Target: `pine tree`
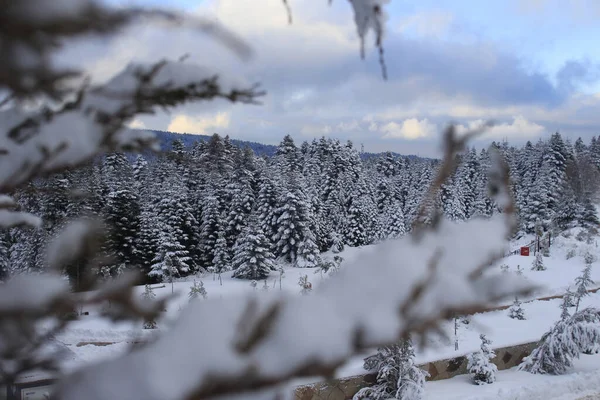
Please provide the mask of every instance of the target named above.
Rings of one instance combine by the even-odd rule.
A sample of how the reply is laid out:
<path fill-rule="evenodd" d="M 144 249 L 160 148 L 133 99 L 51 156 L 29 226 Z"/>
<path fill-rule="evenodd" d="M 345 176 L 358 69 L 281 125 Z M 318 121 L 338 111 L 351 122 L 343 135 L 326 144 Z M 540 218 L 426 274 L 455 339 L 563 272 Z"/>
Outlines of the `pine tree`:
<path fill-rule="evenodd" d="M 547 269 L 544 265 L 542 252 L 538 251 L 535 256 L 533 261 L 531 270 L 538 271 L 543 271 Z"/>
<path fill-rule="evenodd" d="M 513 303 L 509 309 L 509 317 L 513 319 L 521 320 L 525 320 L 526 318 L 525 317 L 523 308 L 521 307 L 521 303 L 517 297 L 515 297 L 515 299 Z"/>
<path fill-rule="evenodd" d="M 219 234 L 222 230 L 224 236 L 224 227 L 222 227 L 222 219 L 219 209 L 220 207 L 218 198 L 213 194 L 206 196 L 203 204 L 202 223 L 199 239 L 200 260 L 203 267 L 207 268 L 213 265 L 213 261 L 215 256 L 215 248 Z"/>
<path fill-rule="evenodd" d="M 282 195 L 278 201 L 279 205 L 276 211 L 278 228 L 277 232 L 273 238 L 275 245 L 275 255 L 288 262 L 295 263 L 298 258 L 299 249 L 303 241 L 310 239 L 309 234 L 311 217 L 309 204 L 301 187 L 301 183 L 297 177 L 291 177 L 288 185 L 287 192 Z"/>
<path fill-rule="evenodd" d="M 308 229 L 305 234 L 304 240 L 299 244 L 298 250 L 297 257 L 295 261 L 294 266 L 300 268 L 314 268 L 318 266 L 320 262 L 319 249 L 315 242 L 312 232 Z"/>
<path fill-rule="evenodd" d="M 254 200 L 254 195 L 249 182 L 239 177 L 226 187 L 229 192 L 228 198 L 230 199 L 229 204 L 230 205 L 225 223 L 225 238 L 230 249 L 234 245 L 238 237 L 247 223 L 251 211 L 252 211 Z"/>
<path fill-rule="evenodd" d="M 568 308 L 571 307 L 571 297 L 569 294 L 565 294 L 567 295 L 563 296 L 563 300 L 561 303 L 560 307 L 561 311 L 561 315 L 560 316 L 561 320 L 565 320 L 569 318 L 570 318 L 570 314 Z"/>
<path fill-rule="evenodd" d="M 582 209 L 580 214 L 579 221 L 581 225 L 585 227 L 589 227 L 598 228 L 600 225 L 600 221 L 597 216 L 596 209 L 591 200 L 590 195 L 586 195 L 583 201 Z"/>
<path fill-rule="evenodd" d="M 423 398 L 425 382 L 426 377 L 430 375 L 415 365 L 414 360 L 414 350 L 410 339 L 404 339 L 400 343 L 388 346 L 380 347 L 376 354 L 365 359 L 364 367 L 366 370 L 376 372 L 377 376 L 375 385 L 361 389 L 352 399 L 356 400 L 368 399 L 375 400 L 400 399 L 403 400 L 419 400 Z"/>
<path fill-rule="evenodd" d="M 274 181 L 266 172 L 259 181 L 259 190 L 256 202 L 256 208 L 258 216 L 258 221 L 266 237 L 271 241 L 277 232 L 277 214 L 276 214 L 278 198 L 278 191 Z M 272 243 L 271 248 L 275 247 Z"/>
<path fill-rule="evenodd" d="M 401 204 L 398 200 L 397 200 L 392 203 L 392 205 L 385 210 L 384 234 L 385 238 L 394 239 L 401 237 L 406 234 L 405 219 Z"/>
<path fill-rule="evenodd" d="M 591 278 L 591 263 L 587 263 L 582 273 L 582 275 L 576 278 L 575 282 L 576 286 L 575 295 L 576 304 L 576 308 L 575 312 L 577 312 L 579 308 L 580 302 L 582 298 L 589 295 L 588 291 L 588 287 L 595 283 Z"/>
<path fill-rule="evenodd" d="M 123 263 L 129 266 L 138 265 L 142 264 L 137 247 L 140 237 L 140 212 L 139 201 L 136 195 L 130 189 L 120 189 L 109 193 L 105 213 L 107 221 L 110 227 L 110 235 L 108 235 L 108 248 L 111 253 L 115 254 L 117 264 Z"/>
<path fill-rule="evenodd" d="M 217 274 L 232 270 L 231 259 L 230 252 L 227 243 L 225 239 L 225 232 L 222 230 L 220 230 L 214 247 L 214 258 L 213 256 L 211 271 Z"/>
<path fill-rule="evenodd" d="M 269 243 L 257 223 L 253 221 L 244 229 L 234 248 L 234 256 L 232 262 L 234 270 L 233 277 L 240 279 L 262 280 L 268 277 L 271 271 L 275 271 L 274 255 L 271 253 Z"/>
<path fill-rule="evenodd" d="M 10 270 L 10 257 L 9 252 L 8 233 L 0 230 L 0 282 L 4 281 L 8 278 Z"/>
<path fill-rule="evenodd" d="M 145 285 L 145 289 L 141 296 L 144 300 L 149 301 L 153 301 L 156 297 L 156 295 L 150 285 Z M 146 329 L 155 329 L 157 328 L 157 324 L 155 320 L 153 319 L 146 319 L 144 322 L 143 328 Z"/>
<path fill-rule="evenodd" d="M 490 384 L 496 381 L 496 374 L 498 370 L 495 364 L 491 363 L 491 359 L 495 358 L 495 352 L 488 346 L 492 343 L 481 333 L 480 338 L 482 342 L 480 351 L 471 354 L 467 357 L 468 361 L 467 368 L 472 377 L 474 383 L 478 385 Z"/>
<path fill-rule="evenodd" d="M 548 374 L 557 375 L 564 374 L 572 365 L 572 360 L 579 357 L 580 353 L 590 351 L 600 340 L 600 310 L 592 308 L 582 310 L 570 317 L 558 320 L 549 332 L 543 335 L 537 347 L 529 356 L 524 358 L 518 369 L 535 374 Z"/>

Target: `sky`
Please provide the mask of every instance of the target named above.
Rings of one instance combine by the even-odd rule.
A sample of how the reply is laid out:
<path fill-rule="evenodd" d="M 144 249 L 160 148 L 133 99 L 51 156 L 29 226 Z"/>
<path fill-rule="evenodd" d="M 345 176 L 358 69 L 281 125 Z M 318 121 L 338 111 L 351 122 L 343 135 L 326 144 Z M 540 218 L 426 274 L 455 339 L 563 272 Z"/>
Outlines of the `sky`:
<path fill-rule="evenodd" d="M 164 57 L 174 59 L 189 53 L 187 62 L 216 68 L 224 79 L 239 79 L 250 84 L 258 81 L 267 92 L 260 105 L 229 104 L 223 101 L 189 105 L 164 113 L 136 118 L 130 126 L 187 133 L 229 135 L 233 138 L 276 144 L 288 133 L 298 142 L 324 136 L 349 140 L 371 152 L 390 151 L 427 156 L 438 156 L 441 131 L 451 122 L 465 129 L 491 119 L 497 124 L 474 144 L 485 147 L 492 140 L 506 140 L 517 145 L 547 137 L 557 131 L 574 141 L 578 136 L 589 142 L 592 136 L 600 134 L 600 52 L 597 44 L 600 37 L 600 0 L 391 0 L 387 5 L 388 18 L 384 46 L 389 80 L 382 79 L 372 36 L 367 41 L 365 61 L 360 59 L 358 38 L 350 5 L 347 0 L 334 0 L 330 7 L 327 0 L 288 0 L 293 12 L 293 23 L 288 25 L 286 12 L 281 0 L 171 0 L 168 5 L 187 13 L 216 20 L 246 40 L 254 50 L 252 60 L 244 61 L 202 33 L 170 29 L 153 25 L 136 26 L 117 37 L 90 45 L 69 47 L 64 54 L 65 60 L 80 60 L 95 79 L 101 81 L 116 73 L 129 62 L 151 62 Z M 105 0 L 114 5 L 131 4 L 165 7 L 165 0 Z"/>

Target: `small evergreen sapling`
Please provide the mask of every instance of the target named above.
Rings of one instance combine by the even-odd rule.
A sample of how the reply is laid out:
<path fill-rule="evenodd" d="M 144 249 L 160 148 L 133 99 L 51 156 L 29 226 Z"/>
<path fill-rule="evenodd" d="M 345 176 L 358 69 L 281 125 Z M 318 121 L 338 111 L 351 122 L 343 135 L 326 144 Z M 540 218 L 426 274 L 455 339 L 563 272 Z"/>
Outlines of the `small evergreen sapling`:
<path fill-rule="evenodd" d="M 312 286 L 311 282 L 308 281 L 308 275 L 301 275 L 299 278 L 298 284 L 301 288 L 301 294 L 305 295 L 311 292 L 312 290 Z"/>
<path fill-rule="evenodd" d="M 532 266 L 531 270 L 538 271 L 542 271 L 546 270 L 546 267 L 544 266 L 543 257 L 542 253 L 538 251 L 535 256 Z"/>
<path fill-rule="evenodd" d="M 189 296 L 189 300 L 190 302 L 200 296 L 204 299 L 208 298 L 207 297 L 207 293 L 206 289 L 205 289 L 202 281 L 201 280 L 198 284 L 195 279 L 193 284 L 190 288 Z"/>
<path fill-rule="evenodd" d="M 145 285 L 145 289 L 141 296 L 144 300 L 151 301 L 155 299 L 156 295 L 150 285 L 146 284 L 148 285 Z M 147 319 L 144 321 L 143 328 L 146 329 L 156 329 L 157 327 L 156 321 L 153 319 Z"/>
<path fill-rule="evenodd" d="M 424 392 L 425 380 L 429 375 L 427 372 L 420 369 L 414 363 L 414 350 L 410 339 L 406 339 L 397 344 L 379 348 L 377 353 L 365 359 L 364 368 L 377 373 L 377 379 L 375 384 L 371 387 L 362 388 L 353 398 L 353 400 L 360 400 L 364 399 L 377 400 L 397 399 L 404 400 L 418 400 L 422 399 Z"/>
<path fill-rule="evenodd" d="M 524 270 L 519 266 L 521 265 L 518 265 L 516 271 L 517 275 L 522 276 L 523 276 L 523 272 Z"/>
<path fill-rule="evenodd" d="M 489 361 L 495 357 L 495 353 L 489 346 L 492 342 L 482 334 L 480 338 L 482 342 L 480 351 L 468 355 L 468 363 L 467 368 L 472 377 L 474 383 L 478 385 L 490 384 L 496 381 L 497 366 Z"/>
<path fill-rule="evenodd" d="M 522 303 L 519 301 L 518 297 L 515 297 L 515 299 L 513 303 L 509 309 L 509 317 L 513 319 L 521 320 L 525 320 L 526 319 L 524 313 L 524 311 L 522 307 Z"/>

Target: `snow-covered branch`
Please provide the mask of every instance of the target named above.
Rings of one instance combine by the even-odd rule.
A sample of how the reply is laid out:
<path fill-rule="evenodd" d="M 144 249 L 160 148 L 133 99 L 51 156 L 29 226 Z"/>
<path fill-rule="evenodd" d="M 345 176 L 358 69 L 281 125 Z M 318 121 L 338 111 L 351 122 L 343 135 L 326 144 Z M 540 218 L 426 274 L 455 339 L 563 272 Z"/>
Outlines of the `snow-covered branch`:
<path fill-rule="evenodd" d="M 0 89 L 7 89 L 15 99 L 44 95 L 55 100 L 63 99 L 65 95 L 72 92 L 72 88 L 65 86 L 65 80 L 82 75 L 81 71 L 59 68 L 52 61 L 51 55 L 59 48 L 65 45 L 66 40 L 91 35 L 107 35 L 119 33 L 122 29 L 135 23 L 162 22 L 168 26 L 189 28 L 210 36 L 243 58 L 249 58 L 252 52 L 248 44 L 216 22 L 208 19 L 168 10 L 133 7 L 111 8 L 97 0 L 24 0 L 18 1 L 0 0 L 0 57 L 4 60 L 0 68 Z"/>
<path fill-rule="evenodd" d="M 11 110 L 0 113 L 0 129 L 8 133 L 0 139 L 0 146 L 4 151 L 0 156 L 0 191 L 9 191 L 34 177 L 76 166 L 86 162 L 100 152 L 115 150 L 125 150 L 134 151 L 156 145 L 153 135 L 145 131 L 127 129 L 123 126 L 138 114 L 153 114 L 158 108 L 167 109 L 192 101 L 209 101 L 220 97 L 233 102 L 254 103 L 262 93 L 254 85 L 242 90 L 243 82 L 225 81 L 218 78 L 217 73 L 200 66 L 177 62 L 162 61 L 148 66 L 131 64 L 102 87 L 82 88 L 75 100 L 67 103 L 57 111 L 49 109 L 28 115 Z"/>

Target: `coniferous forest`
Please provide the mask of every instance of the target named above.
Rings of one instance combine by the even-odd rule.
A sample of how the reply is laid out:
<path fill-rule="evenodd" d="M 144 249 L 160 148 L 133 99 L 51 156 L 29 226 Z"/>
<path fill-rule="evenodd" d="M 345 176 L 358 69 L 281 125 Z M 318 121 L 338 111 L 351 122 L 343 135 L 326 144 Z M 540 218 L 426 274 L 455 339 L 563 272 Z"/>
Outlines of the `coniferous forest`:
<path fill-rule="evenodd" d="M 102 246 L 104 255 L 95 273 L 108 278 L 131 268 L 142 270 L 150 283 L 207 271 L 217 273 L 234 270 L 234 277 L 245 279 L 263 279 L 283 261 L 299 268 L 319 266 L 321 251 L 342 251 L 345 246 L 360 246 L 402 236 L 410 230 L 422 197 L 438 167 L 438 160 L 382 154 L 375 157 L 362 157 L 352 143 L 323 138 L 297 145 L 289 135 L 282 140 L 274 156 L 256 156 L 252 149 L 236 147 L 229 138 L 216 135 L 187 147 L 179 140 L 173 141 L 169 150 L 156 154 L 139 155 L 111 154 L 84 167 L 32 182 L 14 194 L 21 209 L 40 215 L 45 223 L 40 229 L 14 228 L 0 236 L 0 279 L 17 273 L 42 271 L 47 244 L 69 219 L 91 216 L 100 217 L 110 232 Z M 600 138 L 585 144 L 580 138 L 573 144 L 556 133 L 549 138 L 517 148 L 506 142 L 494 143 L 509 165 L 512 188 L 518 211 L 520 235 L 532 233 L 540 225 L 544 230 L 559 230 L 574 226 L 598 227 L 598 220 L 593 202 L 600 185 Z M 488 150 L 471 149 L 460 156 L 459 165 L 451 179 L 443 185 L 437 199 L 447 218 L 454 221 L 491 216 L 499 210 L 487 193 L 487 173 L 490 163 Z M 76 271 L 66 271 L 74 283 Z"/>

